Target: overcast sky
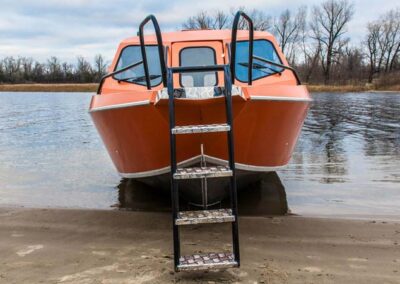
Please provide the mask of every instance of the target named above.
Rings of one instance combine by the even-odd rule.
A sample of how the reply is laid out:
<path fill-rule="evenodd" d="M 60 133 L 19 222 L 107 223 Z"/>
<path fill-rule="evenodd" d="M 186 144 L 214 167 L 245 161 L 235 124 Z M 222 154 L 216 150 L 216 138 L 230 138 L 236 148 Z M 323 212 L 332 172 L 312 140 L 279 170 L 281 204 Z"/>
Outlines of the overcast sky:
<path fill-rule="evenodd" d="M 91 0 L 1 0 L 0 19 L 0 58 L 11 55 L 16 56 L 30 56 L 41 61 L 53 55 L 68 61 L 73 61 L 76 56 L 81 55 L 91 60 L 95 54 L 102 53 L 109 61 L 113 56 L 117 45 L 122 39 L 136 34 L 138 24 L 146 15 L 151 13 L 156 15 L 163 30 L 168 31 L 180 28 L 183 21 L 189 16 L 201 10 L 224 9 L 228 12 L 230 7 L 244 6 L 250 9 L 259 9 L 272 16 L 277 16 L 283 10 L 287 8 L 295 8 L 301 5 L 311 6 L 323 2 L 319 0 L 240 0 L 198 0 L 194 1 L 184 0 L 153 1 L 131 0 L 111 0 L 105 1 Z M 354 0 L 355 10 L 355 15 L 348 28 L 353 44 L 359 44 L 365 32 L 366 23 L 377 18 L 379 14 L 400 5 L 399 0 Z"/>

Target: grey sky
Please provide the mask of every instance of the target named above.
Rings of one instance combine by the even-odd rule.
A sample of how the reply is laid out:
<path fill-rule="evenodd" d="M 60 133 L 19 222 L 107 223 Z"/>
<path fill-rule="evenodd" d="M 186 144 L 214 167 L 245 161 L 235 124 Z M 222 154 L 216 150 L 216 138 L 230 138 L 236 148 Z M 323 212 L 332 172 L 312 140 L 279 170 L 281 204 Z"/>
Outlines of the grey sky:
<path fill-rule="evenodd" d="M 323 1 L 321 0 L 250 0 L 246 1 L 230 0 L 211 0 L 191 1 L 187 0 L 149 1 L 135 0 L 131 1 L 123 0 L 108 1 L 90 0 L 1 0 L 0 19 L 0 58 L 11 55 L 30 56 L 41 61 L 53 55 L 68 61 L 73 61 L 76 56 L 81 55 L 91 60 L 95 54 L 100 53 L 111 59 L 120 40 L 136 34 L 138 23 L 148 14 L 152 13 L 156 15 L 164 32 L 180 28 L 182 22 L 189 16 L 201 10 L 226 9 L 242 6 L 259 9 L 273 16 L 277 16 L 284 8 L 295 8 L 302 5 L 312 6 Z M 377 18 L 381 14 L 390 9 L 400 6 L 399 0 L 353 0 L 356 12 L 348 28 L 353 44 L 359 44 L 365 32 L 366 23 Z"/>

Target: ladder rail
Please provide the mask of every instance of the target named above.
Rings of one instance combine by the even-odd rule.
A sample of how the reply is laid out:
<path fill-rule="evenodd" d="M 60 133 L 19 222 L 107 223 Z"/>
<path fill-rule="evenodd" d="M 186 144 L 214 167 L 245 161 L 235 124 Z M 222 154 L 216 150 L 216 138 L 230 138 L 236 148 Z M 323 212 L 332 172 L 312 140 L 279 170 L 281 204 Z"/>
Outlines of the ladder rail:
<path fill-rule="evenodd" d="M 235 259 L 240 267 L 239 233 L 238 235 L 238 223 L 237 200 L 237 196 L 236 173 L 235 167 L 234 144 L 233 119 L 232 95 L 231 97 L 232 86 L 232 82 L 231 78 L 230 69 L 228 65 L 226 65 L 224 74 L 225 94 L 226 112 L 227 124 L 230 125 L 230 130 L 227 134 L 227 138 L 229 161 L 229 166 L 232 172 L 232 176 L 230 178 L 230 199 L 233 216 L 235 216 L 235 220 L 232 224 L 232 232 L 233 250 Z"/>
<path fill-rule="evenodd" d="M 173 77 L 173 73 L 170 67 L 167 70 L 167 87 L 169 99 L 169 103 L 168 105 L 169 109 L 170 141 L 170 149 L 171 171 L 170 179 L 171 187 L 171 200 L 173 223 L 173 236 L 174 258 L 174 265 L 175 269 L 179 264 L 180 250 L 180 242 L 179 229 L 177 225 L 176 226 L 175 221 L 178 217 L 179 203 L 178 182 L 173 176 L 177 169 L 176 152 L 176 135 L 172 134 L 172 130 L 175 126 L 175 102 L 174 98 Z"/>
<path fill-rule="evenodd" d="M 176 156 L 176 134 L 173 130 L 176 128 L 174 87 L 174 82 L 173 77 L 175 73 L 220 71 L 224 72 L 224 93 L 227 125 L 229 125 L 229 129 L 227 132 L 227 139 L 229 162 L 229 168 L 232 173 L 229 177 L 230 179 L 230 199 L 232 214 L 234 217 L 232 224 L 232 232 L 233 254 L 236 265 L 240 266 L 239 238 L 238 233 L 237 191 L 235 170 L 233 125 L 232 102 L 232 81 L 229 65 L 212 65 L 208 66 L 184 66 L 167 68 L 167 87 L 169 103 L 170 138 L 171 170 L 171 190 L 173 225 L 174 259 L 175 271 L 180 263 L 180 239 L 178 226 L 176 222 L 179 212 L 179 202 L 178 181 L 174 176 L 178 171 Z"/>

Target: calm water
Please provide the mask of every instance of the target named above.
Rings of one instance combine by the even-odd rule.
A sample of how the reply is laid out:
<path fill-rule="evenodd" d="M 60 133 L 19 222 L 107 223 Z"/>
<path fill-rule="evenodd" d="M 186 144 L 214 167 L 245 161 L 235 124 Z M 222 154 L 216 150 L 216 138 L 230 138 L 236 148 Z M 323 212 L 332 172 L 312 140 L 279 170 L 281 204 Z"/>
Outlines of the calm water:
<path fill-rule="evenodd" d="M 278 173 L 286 188 L 289 206 L 294 213 L 316 215 L 387 215 L 400 216 L 400 94 L 366 93 L 364 94 L 314 94 L 314 101 L 292 160 L 288 168 Z M 87 93 L 0 93 L 0 206 L 108 208 L 118 202 L 118 192 L 116 188 L 120 180 L 94 128 L 87 111 L 91 95 Z"/>

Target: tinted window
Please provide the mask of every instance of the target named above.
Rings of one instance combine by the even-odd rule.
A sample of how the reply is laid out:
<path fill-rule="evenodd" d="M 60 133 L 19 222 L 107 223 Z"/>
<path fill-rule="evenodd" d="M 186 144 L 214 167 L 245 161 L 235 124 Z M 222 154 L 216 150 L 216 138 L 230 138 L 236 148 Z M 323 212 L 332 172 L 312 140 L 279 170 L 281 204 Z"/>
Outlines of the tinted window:
<path fill-rule="evenodd" d="M 151 86 L 156 86 L 160 84 L 162 80 L 158 49 L 155 45 L 149 45 L 145 47 L 146 51 L 147 59 L 148 63 Z M 140 46 L 127 46 L 122 51 L 115 70 L 118 70 L 124 67 L 134 63 L 142 60 Z M 118 74 L 113 77 L 118 80 L 124 80 L 133 83 L 141 85 L 146 85 L 146 80 L 144 74 L 144 68 L 142 64 L 123 72 Z"/>
<path fill-rule="evenodd" d="M 185 48 L 180 51 L 180 66 L 193 66 L 216 65 L 216 57 L 214 49 L 207 47 L 188 47 L 190 48 Z M 181 85 L 184 87 L 192 87 L 215 86 L 217 83 L 217 74 L 214 72 L 198 72 L 194 73 L 186 73 L 181 75 Z"/>
<path fill-rule="evenodd" d="M 248 57 L 249 41 L 237 41 L 236 56 L 235 71 L 237 79 L 243 82 L 248 82 Z M 277 63 L 281 63 L 280 59 L 272 43 L 266 40 L 255 40 L 253 46 L 253 55 L 264 58 Z M 275 73 L 282 72 L 282 68 L 277 67 L 254 59 L 253 62 L 253 71 L 252 75 L 253 81 L 270 75 Z"/>

